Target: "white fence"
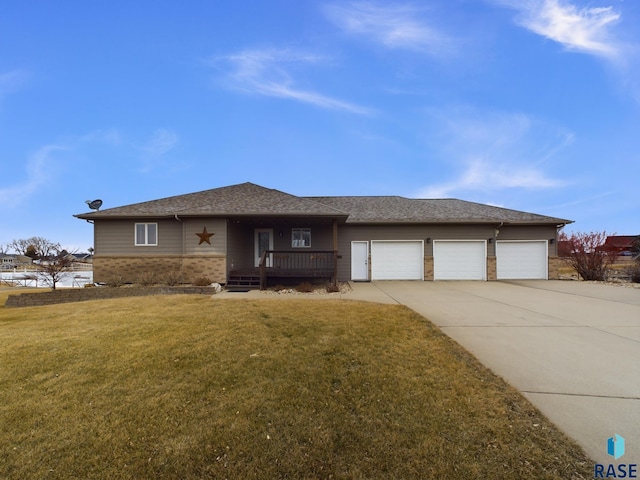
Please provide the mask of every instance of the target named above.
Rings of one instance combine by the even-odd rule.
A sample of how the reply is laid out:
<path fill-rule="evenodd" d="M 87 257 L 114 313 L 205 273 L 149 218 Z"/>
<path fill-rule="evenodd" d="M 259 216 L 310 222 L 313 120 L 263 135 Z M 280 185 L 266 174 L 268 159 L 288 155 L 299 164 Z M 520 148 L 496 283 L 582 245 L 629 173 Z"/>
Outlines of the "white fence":
<path fill-rule="evenodd" d="M 52 287 L 50 278 L 45 274 L 36 270 L 25 269 L 14 269 L 10 271 L 4 271 L 0 272 L 0 280 L 4 283 L 11 285 L 17 286 L 41 288 L 48 288 Z M 56 284 L 56 288 L 63 288 L 82 287 L 88 283 L 93 283 L 93 272 L 90 264 L 80 264 L 81 268 L 62 273 L 60 280 Z M 86 270 L 86 265 L 90 268 Z"/>

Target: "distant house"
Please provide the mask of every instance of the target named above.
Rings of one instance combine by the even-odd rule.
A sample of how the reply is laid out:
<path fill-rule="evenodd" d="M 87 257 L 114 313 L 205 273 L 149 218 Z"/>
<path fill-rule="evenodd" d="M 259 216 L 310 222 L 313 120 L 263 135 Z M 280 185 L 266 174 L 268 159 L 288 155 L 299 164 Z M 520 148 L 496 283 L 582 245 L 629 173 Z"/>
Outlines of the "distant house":
<path fill-rule="evenodd" d="M 130 205 L 75 215 L 92 223 L 94 230 L 94 280 L 103 283 L 116 276 L 132 283 L 144 273 L 165 274 L 172 271 L 180 272 L 186 281 L 201 276 L 230 285 L 256 286 L 256 277 L 328 277 L 342 281 L 397 280 L 476 280 L 557 278 L 560 261 L 557 256 L 557 230 L 570 220 L 453 199 L 411 199 L 398 196 L 359 196 L 301 197 L 250 183 L 245 183 Z"/>
<path fill-rule="evenodd" d="M 12 254 L 3 254 L 0 258 L 0 264 L 3 269 L 15 268 L 21 265 L 31 264 L 34 260 L 32 258 L 24 255 Z"/>
<path fill-rule="evenodd" d="M 74 262 L 89 263 L 93 262 L 93 255 L 89 253 L 72 253 L 68 254 L 69 259 Z"/>
<path fill-rule="evenodd" d="M 640 242 L 640 235 L 633 235 L 629 236 L 608 236 L 606 240 L 603 248 L 609 251 L 616 252 L 620 256 L 631 256 L 635 254 L 636 242 Z"/>

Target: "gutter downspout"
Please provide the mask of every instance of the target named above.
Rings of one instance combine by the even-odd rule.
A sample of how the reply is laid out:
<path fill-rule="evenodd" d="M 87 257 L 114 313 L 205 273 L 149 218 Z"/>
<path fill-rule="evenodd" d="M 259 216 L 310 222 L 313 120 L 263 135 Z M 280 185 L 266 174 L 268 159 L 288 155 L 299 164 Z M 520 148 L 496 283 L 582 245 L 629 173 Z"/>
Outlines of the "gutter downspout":
<path fill-rule="evenodd" d="M 182 255 L 184 256 L 186 251 L 186 247 L 185 243 L 186 237 L 186 230 L 185 225 L 183 220 L 179 218 L 178 214 L 174 214 L 174 219 L 182 224 Z"/>

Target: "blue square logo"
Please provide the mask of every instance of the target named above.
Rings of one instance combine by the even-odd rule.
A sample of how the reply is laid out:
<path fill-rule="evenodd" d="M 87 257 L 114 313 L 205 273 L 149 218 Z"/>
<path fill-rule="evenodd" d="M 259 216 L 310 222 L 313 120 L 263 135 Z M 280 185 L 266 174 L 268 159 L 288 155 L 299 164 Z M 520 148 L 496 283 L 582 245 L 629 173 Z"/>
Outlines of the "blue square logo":
<path fill-rule="evenodd" d="M 614 436 L 608 439 L 607 444 L 607 454 L 617 459 L 623 456 L 625 452 L 625 441 L 623 437 L 615 433 Z"/>

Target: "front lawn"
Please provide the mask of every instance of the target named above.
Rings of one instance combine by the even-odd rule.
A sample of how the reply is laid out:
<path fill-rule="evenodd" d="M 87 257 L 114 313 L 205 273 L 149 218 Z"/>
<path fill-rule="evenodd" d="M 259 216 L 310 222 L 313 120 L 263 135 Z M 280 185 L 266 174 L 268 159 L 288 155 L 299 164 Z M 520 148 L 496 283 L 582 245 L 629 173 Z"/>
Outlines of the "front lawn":
<path fill-rule="evenodd" d="M 34 308 L 1 308 L 0 318 L 0 478 L 86 479 L 193 478 L 267 479 L 476 478 L 589 478 L 594 463 L 513 389 L 421 317 L 404 307 L 340 300 L 223 300 L 201 296 L 164 296 L 86 302 Z"/>

